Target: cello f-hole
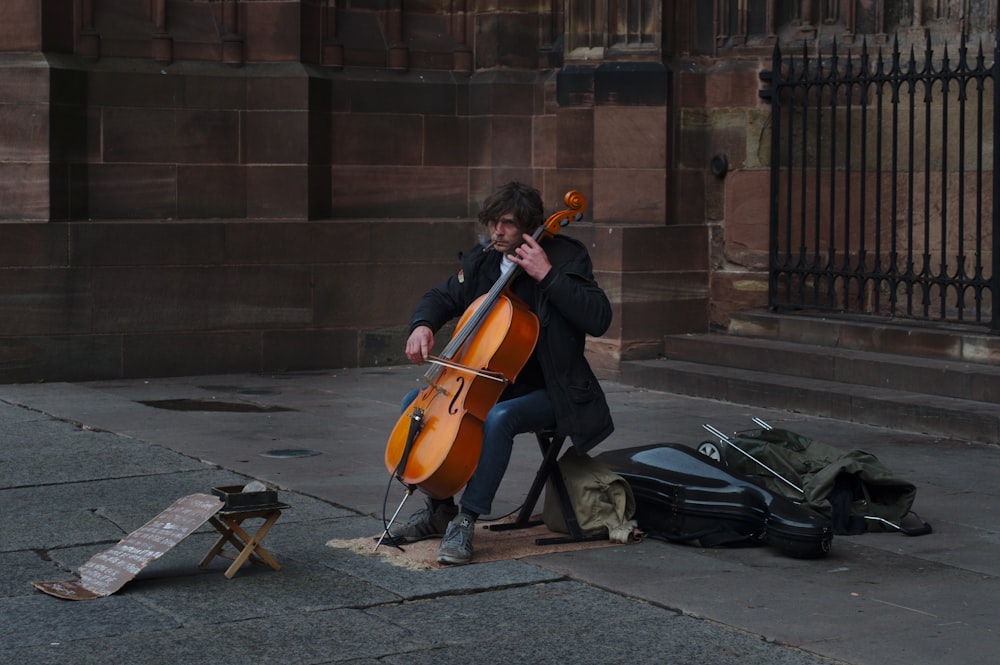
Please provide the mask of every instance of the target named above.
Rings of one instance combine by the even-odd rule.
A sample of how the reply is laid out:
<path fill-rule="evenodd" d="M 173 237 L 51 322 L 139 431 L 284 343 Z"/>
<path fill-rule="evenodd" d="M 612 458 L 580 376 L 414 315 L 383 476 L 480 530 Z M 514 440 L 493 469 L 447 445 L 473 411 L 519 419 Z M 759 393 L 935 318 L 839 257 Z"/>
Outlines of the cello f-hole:
<path fill-rule="evenodd" d="M 460 409 L 456 408 L 456 404 L 464 389 L 465 385 L 465 381 L 464 377 L 459 376 L 455 378 L 458 384 L 458 388 L 449 404 L 448 413 L 452 415 L 458 414 Z"/>

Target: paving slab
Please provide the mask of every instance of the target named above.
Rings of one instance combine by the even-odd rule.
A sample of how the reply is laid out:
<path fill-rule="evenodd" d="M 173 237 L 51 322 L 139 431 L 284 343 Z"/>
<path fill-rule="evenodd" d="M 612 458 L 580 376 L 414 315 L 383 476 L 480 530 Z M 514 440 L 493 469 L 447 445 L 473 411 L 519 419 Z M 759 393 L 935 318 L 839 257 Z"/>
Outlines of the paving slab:
<path fill-rule="evenodd" d="M 753 428 L 753 416 L 842 448 L 866 449 L 919 488 L 914 508 L 935 527 L 931 535 L 913 538 L 890 532 L 836 538 L 828 558 L 795 560 L 771 548 L 704 549 L 647 539 L 638 544 L 423 571 L 400 568 L 379 558 L 326 546 L 327 540 L 371 536 L 402 499 L 402 489 L 388 478 L 382 457 L 403 394 L 421 381 L 418 367 L 385 367 L 325 372 L 194 377 L 0 386 L 0 501 L 5 524 L 0 533 L 0 650 L 6 663 L 213 663 L 222 660 L 263 663 L 618 662 L 849 664 L 993 663 L 1000 644 L 992 619 L 1000 600 L 1000 524 L 995 517 L 1000 506 L 1000 447 L 664 393 L 604 381 L 618 429 L 595 452 L 666 442 L 695 446 L 709 437 L 705 422 L 727 432 Z M 232 580 L 224 578 L 225 558 L 197 567 L 217 535 L 207 524 L 152 563 L 113 596 L 92 601 L 63 601 L 33 589 L 31 581 L 73 578 L 80 565 L 153 517 L 179 497 L 252 479 L 272 483 L 289 505 L 264 542 L 283 567 L 244 566 Z M 518 509 L 540 460 L 534 439 L 526 435 L 516 446 L 492 518 Z M 272 456 L 280 450 L 309 451 L 307 456 Z M 403 514 L 420 506 L 412 496 Z"/>

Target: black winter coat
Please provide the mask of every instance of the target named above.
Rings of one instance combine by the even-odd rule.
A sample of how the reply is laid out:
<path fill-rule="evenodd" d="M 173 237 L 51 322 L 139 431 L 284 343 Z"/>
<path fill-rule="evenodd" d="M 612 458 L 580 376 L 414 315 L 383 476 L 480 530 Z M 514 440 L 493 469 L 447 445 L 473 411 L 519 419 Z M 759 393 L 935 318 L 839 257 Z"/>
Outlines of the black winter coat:
<path fill-rule="evenodd" d="M 555 431 L 569 437 L 578 452 L 587 452 L 609 436 L 614 428 L 607 401 L 598 381 L 584 355 L 586 336 L 601 336 L 609 329 L 612 317 L 611 307 L 606 295 L 594 279 L 591 260 L 585 246 L 573 238 L 557 235 L 541 241 L 553 268 L 542 282 L 537 283 L 524 273 L 515 279 L 515 288 L 520 293 L 527 293 L 526 303 L 539 318 L 540 330 L 535 352 L 556 414 Z M 420 325 L 427 325 L 436 333 L 445 323 L 462 315 L 475 299 L 489 291 L 499 277 L 501 254 L 478 245 L 463 257 L 461 272 L 426 293 L 417 306 L 411 321 L 410 331 Z M 518 284 L 519 280 L 528 280 L 528 285 Z"/>

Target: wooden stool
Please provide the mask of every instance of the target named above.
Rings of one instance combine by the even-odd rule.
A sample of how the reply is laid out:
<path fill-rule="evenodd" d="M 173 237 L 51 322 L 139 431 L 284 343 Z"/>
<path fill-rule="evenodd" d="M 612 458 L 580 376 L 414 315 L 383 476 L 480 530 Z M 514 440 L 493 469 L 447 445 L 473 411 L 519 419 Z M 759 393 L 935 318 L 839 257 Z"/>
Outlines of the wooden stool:
<path fill-rule="evenodd" d="M 516 520 L 512 523 L 487 525 L 488 529 L 498 531 L 532 527 L 542 524 L 542 520 L 532 520 L 531 517 L 542 491 L 545 487 L 547 481 L 551 479 L 569 535 L 558 537 L 536 539 L 536 544 L 541 545 L 604 540 L 608 539 L 606 534 L 587 536 L 583 534 L 576 516 L 574 508 L 558 465 L 558 457 L 567 437 L 552 430 L 540 430 L 535 433 L 543 458 L 535 477 Z"/>
<path fill-rule="evenodd" d="M 282 567 L 260 544 L 271 528 L 280 516 L 282 510 L 291 507 L 286 504 L 275 504 L 264 507 L 229 510 L 221 510 L 207 520 L 222 535 L 201 562 L 199 567 L 204 568 L 217 556 L 232 558 L 233 562 L 225 572 L 225 576 L 231 579 L 247 560 L 265 564 L 276 571 Z M 263 523 L 252 536 L 241 526 L 246 519 L 263 518 Z M 238 552 L 234 555 L 223 550 L 227 543 L 233 545 Z"/>

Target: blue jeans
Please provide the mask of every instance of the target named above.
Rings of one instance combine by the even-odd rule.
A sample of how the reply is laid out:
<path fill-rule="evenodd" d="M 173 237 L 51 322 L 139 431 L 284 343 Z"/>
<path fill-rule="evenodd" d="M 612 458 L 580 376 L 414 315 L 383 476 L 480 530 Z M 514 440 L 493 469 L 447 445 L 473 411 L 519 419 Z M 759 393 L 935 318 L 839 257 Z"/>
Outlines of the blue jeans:
<path fill-rule="evenodd" d="M 493 500 L 508 466 L 515 436 L 552 426 L 555 421 L 553 406 L 546 390 L 538 389 L 527 394 L 498 402 L 488 413 L 483 425 L 483 436 L 482 449 L 476 470 L 463 491 L 460 503 L 463 508 L 481 515 L 487 515 L 491 512 Z M 419 393 L 419 389 L 414 389 L 403 398 L 402 407 L 404 411 Z"/>

